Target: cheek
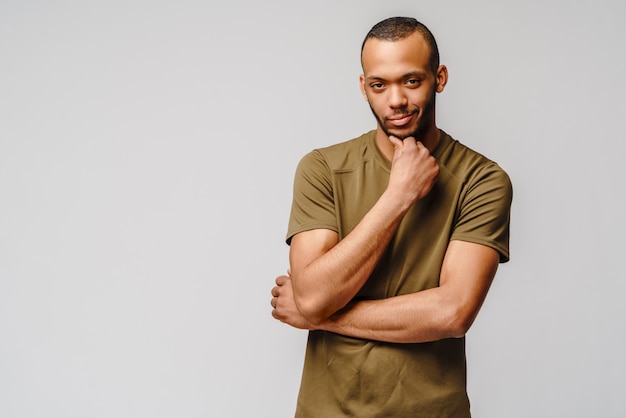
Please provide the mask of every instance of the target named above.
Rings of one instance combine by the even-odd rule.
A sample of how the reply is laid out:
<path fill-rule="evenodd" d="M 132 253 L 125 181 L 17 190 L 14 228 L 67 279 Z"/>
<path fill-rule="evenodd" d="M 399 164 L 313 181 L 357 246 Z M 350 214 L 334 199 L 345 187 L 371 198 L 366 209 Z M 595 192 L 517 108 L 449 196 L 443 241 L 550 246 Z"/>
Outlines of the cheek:
<path fill-rule="evenodd" d="M 382 105 L 378 105 L 374 104 L 375 105 L 370 105 L 370 106 L 376 115 L 379 119 L 385 119 L 386 116 L 388 116 L 389 112 L 388 108 L 386 106 Z"/>
<path fill-rule="evenodd" d="M 370 95 L 371 96 L 366 97 L 367 103 L 368 103 L 370 107 L 376 108 L 377 106 L 377 102 L 375 98 Z"/>
<path fill-rule="evenodd" d="M 413 92 L 415 93 L 411 96 L 412 98 L 412 102 L 420 106 L 418 107 L 423 107 L 428 101 L 428 95 L 426 90 L 419 90 L 421 91 Z"/>
<path fill-rule="evenodd" d="M 412 102 L 415 106 L 421 108 L 419 109 L 424 109 L 429 107 L 433 102 L 434 94 L 434 92 L 423 91 L 418 95 L 414 96 L 414 101 Z"/>

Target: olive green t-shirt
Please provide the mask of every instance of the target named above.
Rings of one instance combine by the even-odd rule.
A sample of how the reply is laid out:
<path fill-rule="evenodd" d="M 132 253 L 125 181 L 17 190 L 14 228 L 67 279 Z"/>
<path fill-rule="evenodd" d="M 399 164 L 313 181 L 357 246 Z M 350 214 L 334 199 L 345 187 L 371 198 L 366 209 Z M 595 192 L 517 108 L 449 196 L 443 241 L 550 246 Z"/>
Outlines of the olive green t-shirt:
<path fill-rule="evenodd" d="M 328 418 L 341 417 L 469 417 L 469 402 L 466 390 L 465 339 L 461 338 L 414 344 L 398 344 L 358 339 L 323 331 L 311 331 L 309 335 L 296 416 Z M 372 274 L 354 299 L 381 299 L 437 287 L 442 263 L 449 240 L 461 240 L 493 247 L 500 255 L 500 262 L 509 260 L 509 219 L 512 189 L 508 176 L 498 165 L 460 143 L 441 130 L 440 141 L 432 153 L 440 167 L 439 177 L 431 192 L 408 211 Z M 292 207 L 287 236 L 287 243 L 296 233 L 321 228 L 336 231 L 341 239 L 349 233 L 377 201 L 387 186 L 391 165 L 375 143 L 376 130 L 349 141 L 311 152 L 301 159 L 296 172 Z"/>

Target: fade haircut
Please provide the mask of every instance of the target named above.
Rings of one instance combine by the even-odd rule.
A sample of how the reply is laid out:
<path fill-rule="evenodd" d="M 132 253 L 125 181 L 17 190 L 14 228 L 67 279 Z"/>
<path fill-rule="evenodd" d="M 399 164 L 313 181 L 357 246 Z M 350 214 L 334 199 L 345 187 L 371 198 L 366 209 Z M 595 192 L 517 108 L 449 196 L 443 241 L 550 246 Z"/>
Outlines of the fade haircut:
<path fill-rule="evenodd" d="M 417 32 L 419 32 L 430 48 L 429 64 L 434 75 L 439 67 L 439 51 L 434 36 L 426 26 L 413 18 L 407 17 L 392 17 L 379 22 L 373 26 L 363 41 L 361 49 L 361 58 L 366 41 L 372 38 L 384 41 L 394 42 L 404 39 Z"/>

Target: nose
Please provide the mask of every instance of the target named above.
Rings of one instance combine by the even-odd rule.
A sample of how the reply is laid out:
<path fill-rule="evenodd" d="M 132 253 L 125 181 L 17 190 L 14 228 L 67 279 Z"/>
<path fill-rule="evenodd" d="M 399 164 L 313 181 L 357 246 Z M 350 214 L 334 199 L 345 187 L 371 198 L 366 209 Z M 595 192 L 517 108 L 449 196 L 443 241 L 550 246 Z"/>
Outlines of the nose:
<path fill-rule="evenodd" d="M 403 108 L 407 106 L 408 102 L 407 98 L 403 90 L 400 86 L 393 86 L 388 89 L 389 95 L 388 99 L 388 103 L 390 107 L 395 109 L 399 108 Z"/>

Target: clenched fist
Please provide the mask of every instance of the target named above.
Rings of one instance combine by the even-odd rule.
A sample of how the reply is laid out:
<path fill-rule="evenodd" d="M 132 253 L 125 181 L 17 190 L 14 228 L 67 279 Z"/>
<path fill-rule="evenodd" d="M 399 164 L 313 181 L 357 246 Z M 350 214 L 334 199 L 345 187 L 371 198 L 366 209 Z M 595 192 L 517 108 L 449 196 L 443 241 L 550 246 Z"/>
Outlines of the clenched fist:
<path fill-rule="evenodd" d="M 406 204 L 409 206 L 426 196 L 432 189 L 439 175 L 439 166 L 428 150 L 421 142 L 417 141 L 412 137 L 407 137 L 403 141 L 393 136 L 388 136 L 394 147 L 394 151 L 388 188 L 388 190 L 392 192 L 400 199 L 404 199 Z"/>
<path fill-rule="evenodd" d="M 310 330 L 314 328 L 300 313 L 297 308 L 295 301 L 292 284 L 291 276 L 287 275 L 285 276 L 278 276 L 275 281 L 276 285 L 271 291 L 272 296 L 271 305 L 273 307 L 272 314 L 273 317 L 278 320 L 299 329 L 306 329 Z"/>

